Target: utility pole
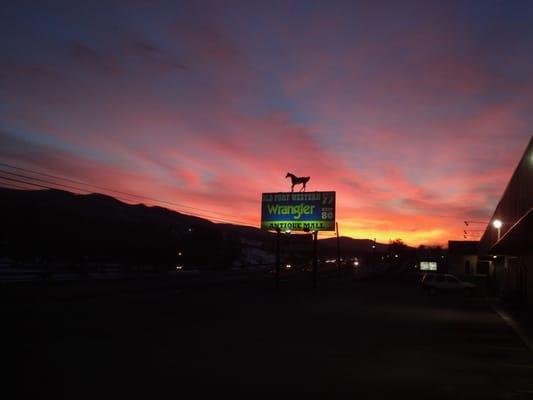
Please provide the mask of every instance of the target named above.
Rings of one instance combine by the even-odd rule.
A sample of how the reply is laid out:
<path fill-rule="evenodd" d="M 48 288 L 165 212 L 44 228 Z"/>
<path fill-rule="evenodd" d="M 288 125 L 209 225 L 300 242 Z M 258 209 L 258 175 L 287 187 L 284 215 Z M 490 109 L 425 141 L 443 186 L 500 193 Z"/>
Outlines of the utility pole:
<path fill-rule="evenodd" d="M 341 272 L 340 255 L 340 244 L 339 231 L 338 222 L 336 222 L 336 232 L 337 256 L 337 267 L 338 273 L 340 276 Z"/>
<path fill-rule="evenodd" d="M 318 276 L 317 270 L 318 266 L 318 262 L 317 257 L 318 259 L 317 248 L 317 243 L 318 231 L 313 231 L 312 236 L 313 234 L 313 262 L 312 283 L 312 288 L 316 290 L 317 284 L 317 274 Z"/>
<path fill-rule="evenodd" d="M 376 267 L 376 259 L 375 255 L 376 245 L 376 238 L 374 238 L 372 246 L 372 264 L 374 271 Z"/>

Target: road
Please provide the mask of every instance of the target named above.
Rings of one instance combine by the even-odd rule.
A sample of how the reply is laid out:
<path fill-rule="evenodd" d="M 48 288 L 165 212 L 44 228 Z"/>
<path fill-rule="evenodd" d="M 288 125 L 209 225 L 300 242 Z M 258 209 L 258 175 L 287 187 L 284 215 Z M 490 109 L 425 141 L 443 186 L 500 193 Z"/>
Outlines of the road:
<path fill-rule="evenodd" d="M 270 282 L 228 283 L 220 287 L 199 287 L 79 299 L 21 303 L 3 302 L 1 310 L 5 348 L 4 365 L 10 365 L 6 381 L 24 397 L 52 394 L 57 398 L 126 398 L 131 396 L 176 398 L 181 395 L 220 397 L 224 394 L 246 394 L 251 396 L 306 395 L 328 398 L 355 396 L 362 398 L 449 398 L 520 399 L 533 397 L 533 355 L 481 296 L 467 297 L 460 294 L 427 296 L 415 284 L 395 282 L 338 280 L 322 280 L 318 291 L 312 291 L 308 281 L 284 282 L 276 293 Z"/>

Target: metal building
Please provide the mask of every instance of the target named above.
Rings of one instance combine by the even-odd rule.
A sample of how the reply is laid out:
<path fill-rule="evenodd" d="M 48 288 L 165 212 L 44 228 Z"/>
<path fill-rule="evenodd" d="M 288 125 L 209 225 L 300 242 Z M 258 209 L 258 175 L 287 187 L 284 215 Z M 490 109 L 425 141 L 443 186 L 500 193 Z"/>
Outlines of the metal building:
<path fill-rule="evenodd" d="M 478 249 L 479 241 L 448 241 L 448 272 L 457 275 L 463 276 L 483 274 L 487 273 L 478 262 Z"/>
<path fill-rule="evenodd" d="M 489 257 L 489 281 L 493 288 L 502 292 L 506 296 L 526 301 L 533 310 L 533 136 L 528 145 L 506 188 L 480 241 L 480 256 Z"/>

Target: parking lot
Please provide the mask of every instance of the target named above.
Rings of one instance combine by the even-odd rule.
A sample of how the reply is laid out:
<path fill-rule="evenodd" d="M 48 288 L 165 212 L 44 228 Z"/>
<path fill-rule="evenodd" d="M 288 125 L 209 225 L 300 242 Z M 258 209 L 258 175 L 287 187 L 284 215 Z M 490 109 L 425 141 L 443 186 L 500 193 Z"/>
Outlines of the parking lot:
<path fill-rule="evenodd" d="M 318 394 L 327 398 L 357 395 L 367 398 L 388 398 L 404 395 L 416 398 L 528 398 L 533 390 L 533 356 L 518 337 L 491 308 L 482 295 L 466 296 L 460 293 L 427 295 L 415 283 L 377 280 L 320 280 L 318 291 L 311 290 L 308 280 L 285 281 L 276 292 L 270 280 L 171 290 L 111 295 L 67 301 L 62 300 L 2 305 L 2 320 L 7 322 L 3 333 L 9 344 L 10 381 L 22 395 L 42 395 L 48 393 L 67 398 L 122 397 L 137 395 L 168 397 L 193 392 L 197 395 L 215 395 L 241 393 L 255 396 L 265 394 Z"/>

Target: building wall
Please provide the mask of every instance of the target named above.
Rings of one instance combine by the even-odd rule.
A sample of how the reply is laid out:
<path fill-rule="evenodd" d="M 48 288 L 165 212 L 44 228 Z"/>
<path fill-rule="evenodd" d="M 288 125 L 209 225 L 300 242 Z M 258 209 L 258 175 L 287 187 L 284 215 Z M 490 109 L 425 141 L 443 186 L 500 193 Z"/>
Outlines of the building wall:
<path fill-rule="evenodd" d="M 533 311 L 533 248 L 527 255 L 523 255 L 523 249 L 517 250 L 509 250 L 509 254 L 496 254 L 497 258 L 488 257 L 492 247 L 498 240 L 498 230 L 492 226 L 492 221 L 498 219 L 502 221 L 501 238 L 517 222 L 528 213 L 533 206 L 533 137 L 532 137 L 504 192 L 480 241 L 479 251 L 480 255 L 489 260 L 489 283 L 492 288 L 509 298 L 520 300 L 528 304 Z"/>
<path fill-rule="evenodd" d="M 469 255 L 453 254 L 449 254 L 448 259 L 448 272 L 452 274 L 459 275 L 469 275 L 478 273 L 477 269 L 478 257 L 477 255 Z M 469 274 L 466 270 L 466 265 L 467 261 L 469 264 Z"/>
<path fill-rule="evenodd" d="M 522 300 L 522 293 L 521 289 L 522 285 L 522 270 L 520 260 L 520 258 L 516 257 L 505 257 L 504 278 L 504 293 L 507 298 L 512 298 L 518 300 Z"/>
<path fill-rule="evenodd" d="M 506 297 L 520 300 L 527 303 L 529 307 L 533 310 L 533 251 L 529 255 L 517 257 L 505 257 L 504 277 L 502 291 Z"/>
<path fill-rule="evenodd" d="M 525 271 L 526 277 L 525 275 L 526 286 L 525 291 L 526 289 L 526 297 L 530 310 L 533 310 L 533 249 L 527 256 L 523 257 L 523 263 L 525 266 Z"/>
<path fill-rule="evenodd" d="M 489 284 L 490 288 L 496 292 L 503 293 L 504 289 L 504 271 L 505 257 L 500 257 L 489 261 Z"/>

